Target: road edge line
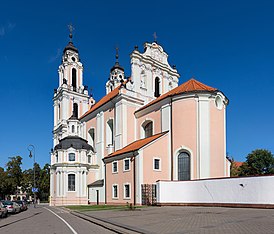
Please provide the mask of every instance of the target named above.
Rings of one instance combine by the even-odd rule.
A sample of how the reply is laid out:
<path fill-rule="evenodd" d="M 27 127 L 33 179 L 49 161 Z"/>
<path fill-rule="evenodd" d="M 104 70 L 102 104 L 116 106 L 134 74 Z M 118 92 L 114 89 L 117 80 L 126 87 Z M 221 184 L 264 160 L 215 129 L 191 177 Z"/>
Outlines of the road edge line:
<path fill-rule="evenodd" d="M 45 207 L 42 207 L 45 209 L 49 211 L 56 216 L 66 224 L 73 233 L 74 234 L 78 234 L 72 227 L 68 222 L 61 217 L 51 210 Z"/>

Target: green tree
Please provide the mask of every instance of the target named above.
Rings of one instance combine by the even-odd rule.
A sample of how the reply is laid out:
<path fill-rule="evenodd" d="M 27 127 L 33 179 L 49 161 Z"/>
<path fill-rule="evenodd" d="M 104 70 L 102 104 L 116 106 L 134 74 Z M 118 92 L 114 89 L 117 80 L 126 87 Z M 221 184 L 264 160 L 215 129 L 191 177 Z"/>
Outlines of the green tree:
<path fill-rule="evenodd" d="M 274 158 L 273 154 L 269 151 L 264 149 L 257 149 L 248 154 L 246 158 L 246 162 L 239 168 L 239 174 L 240 176 L 257 175 L 263 175 L 274 174 Z"/>
<path fill-rule="evenodd" d="M 21 186 L 22 178 L 22 171 L 21 167 L 22 163 L 22 157 L 18 156 L 14 156 L 16 157 L 11 157 L 9 162 L 6 165 L 7 169 L 6 170 L 8 178 L 7 179 L 7 183 L 11 186 L 10 190 L 10 194 L 15 194 L 19 191 L 16 189 Z"/>
<path fill-rule="evenodd" d="M 24 170 L 23 172 L 21 184 L 22 191 L 26 192 L 29 195 L 33 194 L 32 193 L 31 189 L 33 185 L 33 169 L 26 169 L 28 170 Z"/>
<path fill-rule="evenodd" d="M 39 189 L 39 198 L 44 201 L 47 200 L 48 200 L 50 187 L 50 166 L 49 164 L 45 164 L 43 168 L 40 172 Z"/>
<path fill-rule="evenodd" d="M 5 199 L 5 196 L 10 194 L 11 188 L 10 184 L 8 180 L 8 175 L 6 171 L 5 172 L 4 168 L 0 167 L 0 179 L 1 177 L 0 182 L 0 200 L 3 199 Z"/>

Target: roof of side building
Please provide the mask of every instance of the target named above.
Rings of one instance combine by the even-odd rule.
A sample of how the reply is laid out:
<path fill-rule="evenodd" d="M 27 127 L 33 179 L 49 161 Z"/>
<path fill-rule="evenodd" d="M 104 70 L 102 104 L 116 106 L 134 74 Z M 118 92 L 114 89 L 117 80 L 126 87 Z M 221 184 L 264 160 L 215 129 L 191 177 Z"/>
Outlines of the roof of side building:
<path fill-rule="evenodd" d="M 166 132 L 159 133 L 149 137 L 135 141 L 131 143 L 123 148 L 118 150 L 111 154 L 105 157 L 106 158 L 107 158 L 123 154 L 136 151 L 148 144 L 159 138 L 167 133 L 169 131 L 164 131 Z"/>

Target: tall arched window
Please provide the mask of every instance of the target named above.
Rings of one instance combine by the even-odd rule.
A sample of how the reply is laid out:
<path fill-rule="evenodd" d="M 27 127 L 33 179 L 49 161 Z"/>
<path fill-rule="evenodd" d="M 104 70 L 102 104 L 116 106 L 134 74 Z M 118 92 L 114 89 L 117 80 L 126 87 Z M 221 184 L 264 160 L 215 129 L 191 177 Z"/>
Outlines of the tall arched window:
<path fill-rule="evenodd" d="M 112 145 L 113 145 L 114 134 L 113 129 L 113 119 L 109 119 L 111 120 L 108 120 L 106 128 L 106 142 L 107 146 Z"/>
<path fill-rule="evenodd" d="M 73 103 L 73 117 L 79 118 L 78 117 L 78 104 L 77 103 Z"/>
<path fill-rule="evenodd" d="M 152 121 L 151 121 L 147 123 L 144 127 L 145 138 L 149 137 L 153 135 L 153 125 Z"/>
<path fill-rule="evenodd" d="M 93 148 L 95 151 L 95 129 L 93 128 L 89 130 L 88 133 L 89 133 L 88 136 L 88 142 Z"/>
<path fill-rule="evenodd" d="M 179 181 L 190 180 L 190 156 L 189 154 L 185 152 L 181 152 L 178 156 L 178 179 Z"/>
<path fill-rule="evenodd" d="M 75 174 L 69 174 L 68 177 L 68 191 L 75 191 Z"/>
<path fill-rule="evenodd" d="M 72 82 L 73 90 L 76 91 L 77 81 L 77 77 L 76 72 L 77 72 L 75 68 L 72 68 Z"/>
<path fill-rule="evenodd" d="M 160 95 L 160 81 L 159 77 L 156 77 L 155 80 L 155 91 L 154 95 L 155 97 L 159 97 Z"/>

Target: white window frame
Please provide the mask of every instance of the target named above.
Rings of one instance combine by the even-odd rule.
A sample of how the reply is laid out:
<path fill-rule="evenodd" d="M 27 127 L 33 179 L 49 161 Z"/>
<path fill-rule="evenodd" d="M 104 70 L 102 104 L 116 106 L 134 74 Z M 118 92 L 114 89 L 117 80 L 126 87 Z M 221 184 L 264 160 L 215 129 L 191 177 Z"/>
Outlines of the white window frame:
<path fill-rule="evenodd" d="M 76 184 L 77 178 L 75 177 L 77 177 L 76 174 L 77 173 L 72 172 L 68 172 L 67 177 L 67 192 L 76 192 Z M 74 180 L 75 178 L 74 185 L 74 190 L 69 190 L 69 178 L 68 180 L 69 176 L 70 175 L 74 175 Z"/>
<path fill-rule="evenodd" d="M 161 158 L 157 157 L 153 157 L 153 170 L 156 171 L 161 171 Z M 155 160 L 159 160 L 159 169 L 156 169 L 155 166 Z"/>
<path fill-rule="evenodd" d="M 112 187 L 112 199 L 119 199 L 119 188 L 118 184 L 113 184 Z M 115 185 L 117 188 L 117 197 L 114 197 L 114 189 Z"/>
<path fill-rule="evenodd" d="M 112 164 L 112 173 L 118 173 L 118 165 L 118 161 L 113 161 Z M 114 163 L 116 163 L 117 165 L 117 170 L 115 172 L 114 169 Z"/>
<path fill-rule="evenodd" d="M 131 199 L 131 184 L 129 183 L 124 183 L 123 186 L 123 195 L 124 199 L 128 200 Z M 127 184 L 129 187 L 129 197 L 126 197 L 126 188 Z"/>
<path fill-rule="evenodd" d="M 130 158 L 125 158 L 123 161 L 123 171 L 125 172 L 130 171 L 131 168 L 130 163 Z M 125 169 L 125 161 L 128 160 L 129 162 L 129 168 L 127 169 Z"/>

